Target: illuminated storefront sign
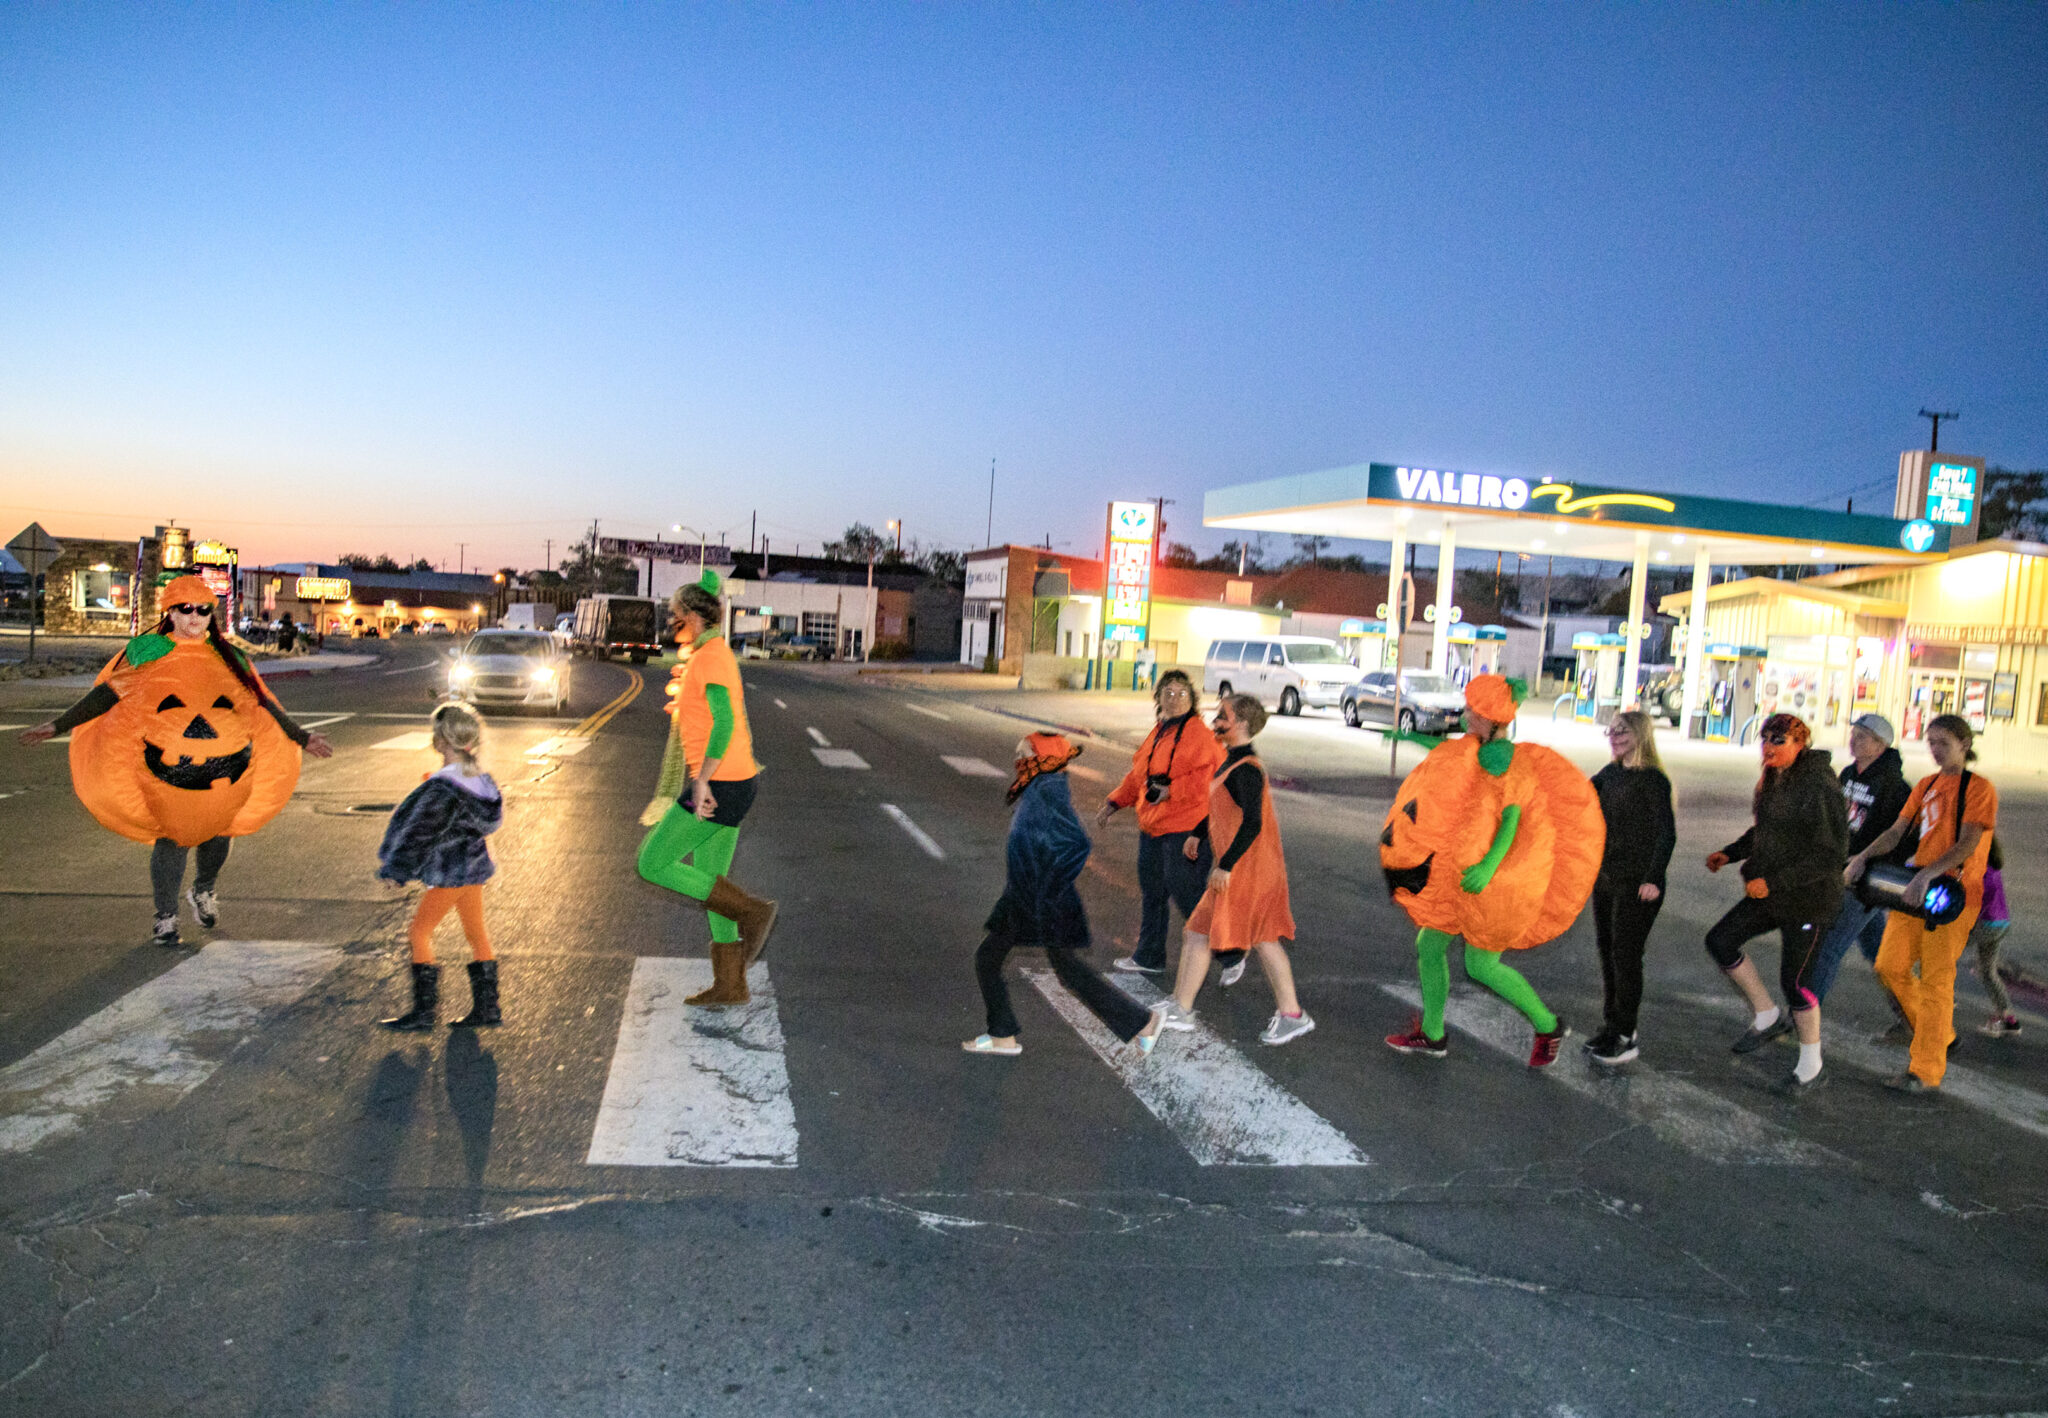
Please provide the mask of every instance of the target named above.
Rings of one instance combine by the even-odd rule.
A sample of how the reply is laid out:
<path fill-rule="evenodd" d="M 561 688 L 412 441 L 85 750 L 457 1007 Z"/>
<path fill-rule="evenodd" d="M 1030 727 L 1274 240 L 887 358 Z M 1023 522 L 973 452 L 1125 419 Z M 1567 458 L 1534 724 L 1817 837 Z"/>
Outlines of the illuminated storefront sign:
<path fill-rule="evenodd" d="M 1550 499 L 1553 512 L 1567 515 L 1615 506 L 1637 507 L 1665 513 L 1676 511 L 1673 500 L 1653 494 L 1604 490 L 1579 493 L 1572 484 L 1548 481 L 1532 486 L 1523 478 L 1400 467 L 1394 468 L 1394 476 L 1401 500 L 1517 512 L 1529 506 L 1536 499 Z"/>
<path fill-rule="evenodd" d="M 1105 640 L 1145 642 L 1149 631 L 1150 591 L 1157 533 L 1157 506 L 1149 502 L 1111 502 L 1109 510 L 1108 581 L 1104 615 Z"/>
<path fill-rule="evenodd" d="M 201 565 L 226 565 L 235 563 L 238 559 L 238 550 L 215 541 L 201 541 L 192 547 L 191 558 L 194 563 Z"/>
<path fill-rule="evenodd" d="M 1926 520 L 1939 525 L 1966 527 L 1972 524 L 1977 493 L 1977 470 L 1968 464 L 1936 462 L 1929 467 L 1924 513 Z"/>
<path fill-rule="evenodd" d="M 1924 553 L 1933 546 L 1937 533 L 1933 524 L 1925 519 L 1916 519 L 1906 524 L 1901 532 L 1900 541 L 1902 546 L 1908 550 L 1918 553 Z"/>
<path fill-rule="evenodd" d="M 295 583 L 295 596 L 302 601 L 349 601 L 352 593 L 352 582 L 345 578 L 299 577 Z"/>

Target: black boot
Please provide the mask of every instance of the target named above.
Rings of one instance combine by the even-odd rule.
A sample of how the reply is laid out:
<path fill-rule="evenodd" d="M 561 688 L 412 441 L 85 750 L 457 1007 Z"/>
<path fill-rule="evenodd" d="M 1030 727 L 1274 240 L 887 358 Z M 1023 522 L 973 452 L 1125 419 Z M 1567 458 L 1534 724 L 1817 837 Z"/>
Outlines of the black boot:
<path fill-rule="evenodd" d="M 437 1014 L 439 966 L 414 963 L 411 967 L 413 992 L 413 1007 L 408 1013 L 379 1021 L 382 1026 L 392 1030 L 412 1032 L 429 1029 L 435 1024 Z"/>
<path fill-rule="evenodd" d="M 497 1026 L 502 1022 L 498 995 L 498 962 L 494 959 L 486 961 L 471 961 L 467 967 L 472 998 L 472 1010 L 465 1016 L 450 1023 L 455 1028 Z"/>

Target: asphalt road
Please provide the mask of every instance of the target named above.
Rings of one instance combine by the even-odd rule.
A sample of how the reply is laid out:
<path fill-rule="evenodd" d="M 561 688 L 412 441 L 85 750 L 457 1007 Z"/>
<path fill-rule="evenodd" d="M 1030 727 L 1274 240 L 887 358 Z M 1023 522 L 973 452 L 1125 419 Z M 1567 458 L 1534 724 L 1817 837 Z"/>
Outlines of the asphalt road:
<path fill-rule="evenodd" d="M 1378 1041 L 1408 1016 L 1413 932 L 1386 900 L 1373 846 L 1387 799 L 1384 748 L 1327 720 L 1278 721 L 1260 742 L 1275 775 L 1301 933 L 1295 968 L 1317 1032 L 1281 1050 L 1256 1042 L 1272 1003 L 1260 978 L 1204 994 L 1199 1046 L 1172 1039 L 1147 1066 L 1101 1057 L 1054 987 L 1015 982 L 1027 1053 L 1017 1061 L 966 1057 L 956 1045 L 982 1027 L 968 959 L 1001 880 L 1009 751 L 1033 715 L 1097 730 L 1074 787 L 1085 812 L 1122 768 L 1143 707 L 1114 697 L 928 694 L 807 667 L 748 666 L 748 702 L 765 777 L 733 874 L 783 903 L 761 1007 L 661 1034 L 662 982 L 706 956 L 704 919 L 633 872 L 662 742 L 661 669 L 580 664 L 572 710 L 559 720 L 493 715 L 487 762 L 508 792 L 488 910 L 503 963 L 506 1028 L 394 1038 L 371 1022 L 403 1004 L 405 897 L 372 878 L 384 810 L 435 764 L 425 751 L 380 746 L 423 726 L 433 647 L 392 645 L 375 666 L 281 685 L 287 704 L 337 742 L 275 823 L 238 845 L 222 882 L 224 922 L 196 953 L 149 947 L 146 851 L 100 830 L 71 798 L 61 749 L 0 748 L 0 1246 L 0 1414 L 1577 1414 L 1980 1414 L 2048 1408 L 2047 1019 L 2000 1045 L 1969 1032 L 1983 1004 L 1965 985 L 1954 1097 L 1904 1102 L 1876 1086 L 1898 1056 L 1867 1041 L 1885 1019 L 1875 981 L 1854 961 L 1829 1004 L 1830 1086 L 1795 1104 L 1766 1091 L 1791 1058 L 1730 1056 L 1741 1017 L 1698 943 L 1730 889 L 1689 864 L 1734 833 L 1750 770 L 1727 757 L 1685 762 L 1680 865 L 1653 946 L 1643 1060 L 1620 1078 L 1594 1080 L 1575 1047 L 1549 1074 L 1523 1068 L 1527 1031 L 1461 994 L 1447 1062 L 1400 1058 Z M 1104 948 L 1136 927 L 1130 816 L 1103 830 L 1083 889 Z M 1585 927 L 1518 963 L 1568 1020 L 1597 1020 L 1598 971 Z M 626 1164 L 630 1085 L 677 1156 Z M 2014 829 L 2033 833 L 2038 807 L 2016 789 Z M 0 721 L 41 719 L 23 690 Z"/>

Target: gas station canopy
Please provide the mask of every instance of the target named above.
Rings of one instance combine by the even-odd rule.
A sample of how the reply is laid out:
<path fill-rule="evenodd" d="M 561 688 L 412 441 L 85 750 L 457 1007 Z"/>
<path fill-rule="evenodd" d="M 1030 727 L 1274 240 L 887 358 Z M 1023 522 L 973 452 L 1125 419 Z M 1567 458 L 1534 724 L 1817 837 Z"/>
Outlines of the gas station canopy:
<path fill-rule="evenodd" d="M 1683 564 L 1705 559 L 1716 564 L 1824 564 L 1939 561 L 1949 549 L 1949 529 L 1919 518 L 1912 521 L 1707 497 L 1647 492 L 1555 480 L 1371 463 L 1215 489 L 1205 495 L 1204 525 L 1238 530 L 1427 544 L 1440 542 L 1450 530 L 1458 547 L 1628 562 L 1639 554 L 1638 533 L 1648 533 L 1650 561 Z"/>

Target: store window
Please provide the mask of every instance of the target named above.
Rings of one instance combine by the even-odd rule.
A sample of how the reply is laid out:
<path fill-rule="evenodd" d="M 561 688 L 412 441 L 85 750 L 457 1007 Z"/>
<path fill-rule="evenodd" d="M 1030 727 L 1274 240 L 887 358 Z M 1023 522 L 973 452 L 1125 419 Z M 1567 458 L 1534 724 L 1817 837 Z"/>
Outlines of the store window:
<path fill-rule="evenodd" d="M 127 615 L 129 606 L 129 575 L 113 571 L 110 565 L 103 564 L 73 573 L 74 608 L 89 615 Z"/>
<path fill-rule="evenodd" d="M 1996 647 L 1967 647 L 1963 653 L 1962 672 L 1961 711 L 1976 732 L 1982 733 L 1988 725 L 1990 695 L 1997 662 Z"/>
<path fill-rule="evenodd" d="M 836 613 L 807 612 L 802 612 L 802 634 L 807 637 L 814 637 L 829 645 L 838 642 L 838 617 Z"/>
<path fill-rule="evenodd" d="M 1962 698 L 1962 672 L 1964 652 L 1963 646 L 1913 643 L 1909 646 L 1907 702 L 1903 736 L 1910 741 L 1923 740 L 1927 724 L 1940 715 L 1959 712 Z"/>
<path fill-rule="evenodd" d="M 2038 685 L 2036 714 L 2034 721 L 2035 726 L 2041 728 L 2048 728 L 2048 680 Z"/>

